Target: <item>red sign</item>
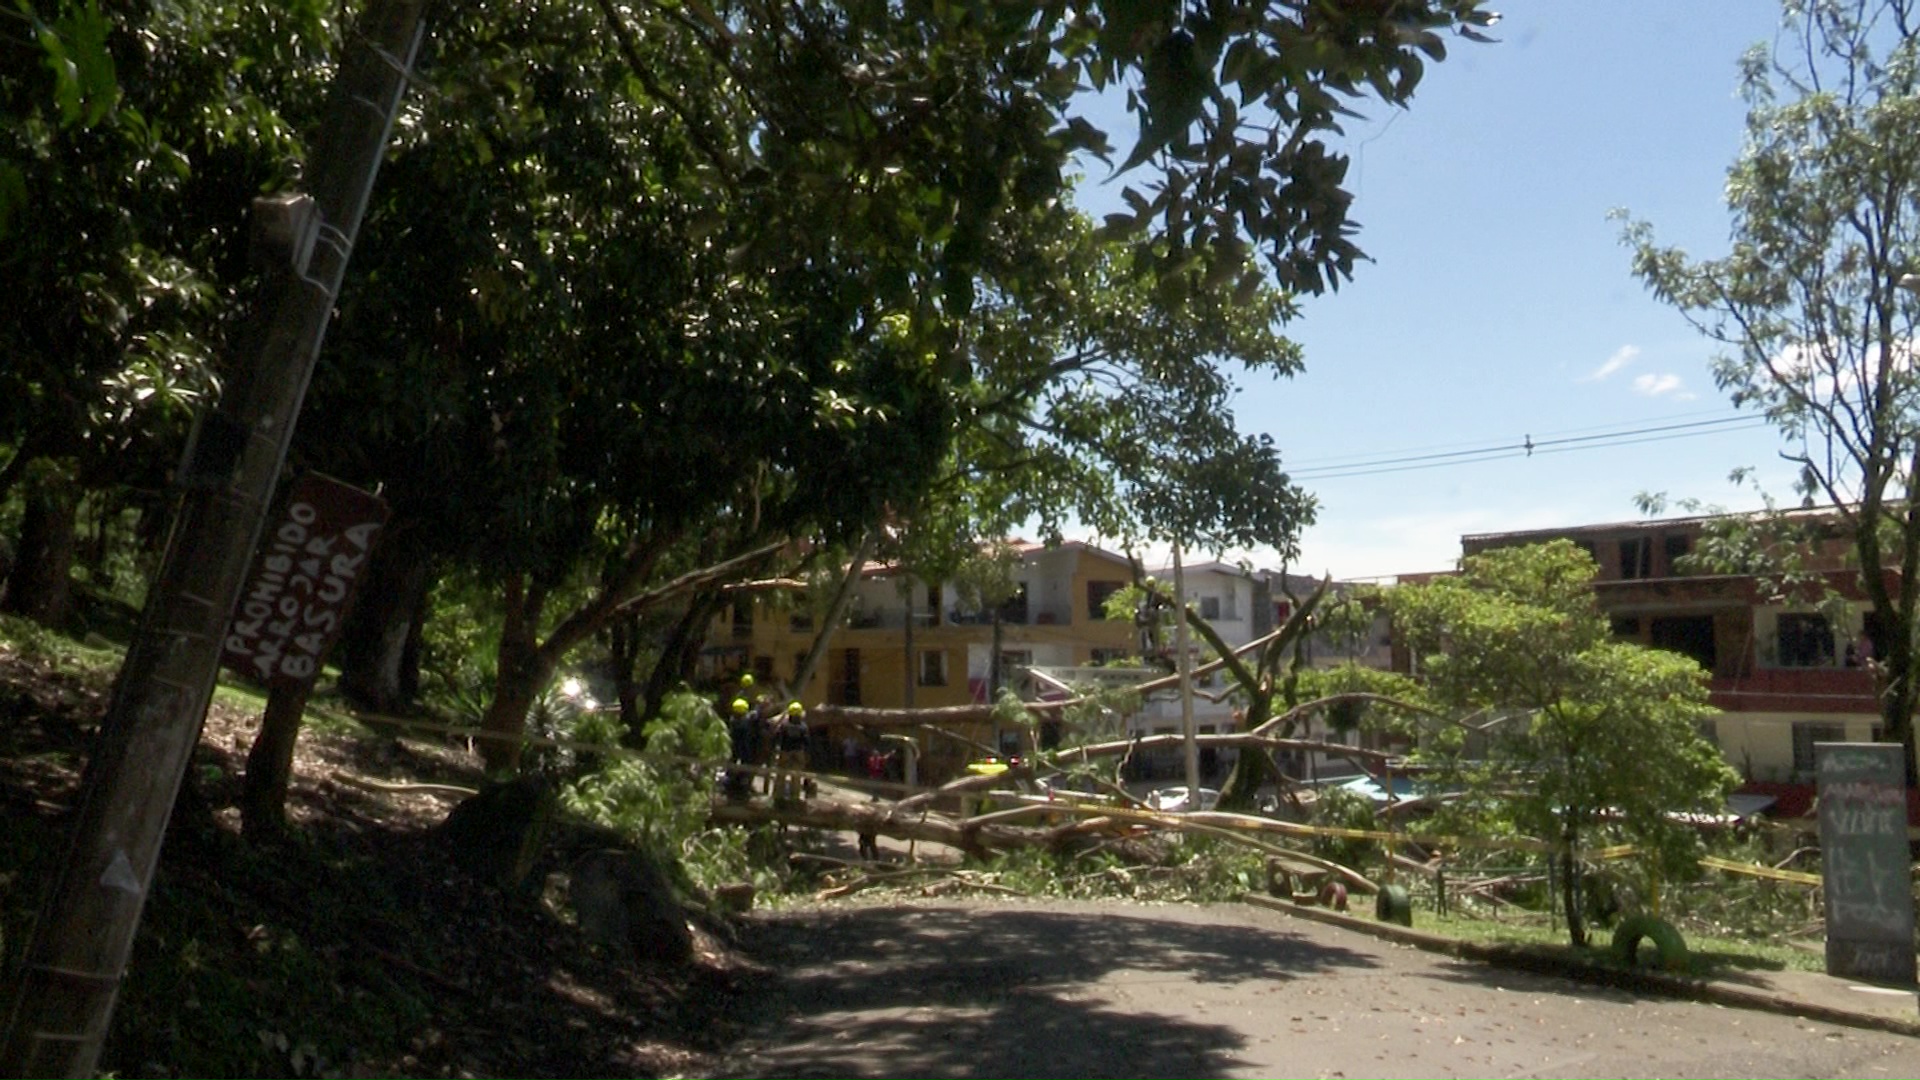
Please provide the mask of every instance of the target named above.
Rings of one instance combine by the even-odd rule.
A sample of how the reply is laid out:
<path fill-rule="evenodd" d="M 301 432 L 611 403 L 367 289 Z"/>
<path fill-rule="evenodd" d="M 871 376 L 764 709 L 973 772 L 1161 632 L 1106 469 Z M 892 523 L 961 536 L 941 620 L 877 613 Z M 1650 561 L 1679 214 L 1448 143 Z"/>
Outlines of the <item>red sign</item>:
<path fill-rule="evenodd" d="M 389 509 L 380 498 L 320 474 L 307 472 L 294 481 L 283 512 L 264 537 L 225 637 L 222 658 L 224 665 L 241 676 L 269 685 L 306 684 L 315 677 L 337 634 Z"/>

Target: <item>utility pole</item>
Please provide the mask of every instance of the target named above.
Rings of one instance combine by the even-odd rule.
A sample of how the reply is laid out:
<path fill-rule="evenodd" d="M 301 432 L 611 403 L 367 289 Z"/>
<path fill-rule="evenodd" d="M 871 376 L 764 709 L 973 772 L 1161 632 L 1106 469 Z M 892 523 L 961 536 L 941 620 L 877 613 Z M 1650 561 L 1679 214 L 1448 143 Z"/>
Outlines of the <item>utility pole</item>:
<path fill-rule="evenodd" d="M 211 697 L 226 628 L 276 485 L 314 365 L 422 35 L 427 0 L 372 0 L 344 50 L 307 171 L 309 196 L 255 202 L 255 231 L 275 256 L 241 345 L 243 361 L 215 411 L 201 418 L 177 479 L 183 490 L 161 569 L 120 673 L 86 775 L 70 848 L 41 909 L 0 1046 L 0 1076 L 94 1076 L 170 815 Z"/>
<path fill-rule="evenodd" d="M 1181 545 L 1176 538 L 1172 550 L 1176 619 L 1176 643 L 1187 793 L 1186 809 L 1193 812 L 1200 809 L 1200 779 L 1193 697 L 1190 629 L 1188 623 Z"/>

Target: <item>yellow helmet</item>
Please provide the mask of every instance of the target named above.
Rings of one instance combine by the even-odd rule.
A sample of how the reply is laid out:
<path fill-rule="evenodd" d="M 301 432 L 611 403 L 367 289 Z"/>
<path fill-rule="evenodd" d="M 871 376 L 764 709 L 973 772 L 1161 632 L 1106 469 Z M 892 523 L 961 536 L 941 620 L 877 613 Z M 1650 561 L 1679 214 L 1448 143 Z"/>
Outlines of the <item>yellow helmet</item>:
<path fill-rule="evenodd" d="M 787 715 L 797 717 L 802 715 L 804 711 L 803 705 L 798 701 L 794 701 L 789 703 L 786 710 Z"/>
<path fill-rule="evenodd" d="M 745 698 L 737 698 L 732 701 L 730 708 L 733 715 L 745 715 L 749 710 L 749 705 Z"/>
<path fill-rule="evenodd" d="M 739 685 L 743 688 L 751 687 L 755 685 L 755 681 L 753 675 L 749 672 L 741 674 Z"/>

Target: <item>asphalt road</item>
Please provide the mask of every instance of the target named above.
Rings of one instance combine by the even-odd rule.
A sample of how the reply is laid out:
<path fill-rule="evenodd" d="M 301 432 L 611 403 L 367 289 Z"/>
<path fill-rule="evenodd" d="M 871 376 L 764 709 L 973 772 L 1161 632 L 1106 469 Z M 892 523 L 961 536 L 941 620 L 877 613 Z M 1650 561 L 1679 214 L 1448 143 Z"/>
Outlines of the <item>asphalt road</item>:
<path fill-rule="evenodd" d="M 1474 1077 L 1920 1077 L 1920 1040 L 1696 1003 L 1659 999 L 1449 959 L 1250 906 L 925 901 L 905 904 L 816 907 L 755 916 L 748 924 L 743 946 L 770 970 L 754 993 L 748 1035 L 715 1075 L 734 1077 L 1273 1077 L 1465 1076 Z"/>

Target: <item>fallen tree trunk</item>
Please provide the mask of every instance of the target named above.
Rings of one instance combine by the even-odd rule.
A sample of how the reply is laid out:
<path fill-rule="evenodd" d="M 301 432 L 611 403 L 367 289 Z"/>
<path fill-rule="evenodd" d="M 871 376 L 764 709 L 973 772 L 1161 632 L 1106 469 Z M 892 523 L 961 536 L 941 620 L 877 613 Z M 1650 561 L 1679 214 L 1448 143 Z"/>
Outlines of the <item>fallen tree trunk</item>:
<path fill-rule="evenodd" d="M 710 820 L 726 824 L 752 824 L 775 823 L 841 831 L 865 832 L 905 840 L 942 843 L 979 856 L 997 850 L 1011 850 L 1044 842 L 1044 834 L 1038 830 L 991 824 L 970 826 L 949 816 L 930 813 L 894 816 L 892 803 L 851 803 L 814 799 L 795 805 L 775 806 L 768 802 L 715 802 Z"/>
<path fill-rule="evenodd" d="M 955 818 L 927 811 L 912 816 L 899 813 L 934 791 L 897 804 L 851 803 L 817 799 L 794 805 L 776 805 L 770 802 L 715 802 L 710 819 L 717 823 L 746 824 L 775 823 L 889 836 L 896 839 L 942 843 L 980 857 L 991 852 L 1033 847 L 1057 850 L 1068 843 L 1106 836 L 1129 836 L 1156 829 L 1191 832 L 1227 840 L 1269 855 L 1326 869 L 1359 891 L 1374 892 L 1379 886 L 1349 867 L 1259 838 L 1258 833 L 1290 835 L 1302 827 L 1247 815 L 1216 813 L 1171 814 L 1125 808 L 1034 801 L 975 818 Z M 1081 819 L 1062 825 L 1029 828 L 1005 823 L 1025 817 L 1063 815 Z M 982 781 L 1000 778 L 974 777 L 946 786 L 942 794 L 958 788 L 977 789 Z"/>
<path fill-rule="evenodd" d="M 993 707 L 985 704 L 916 708 L 880 708 L 819 704 L 808 708 L 809 722 L 828 723 L 850 723 L 878 730 L 892 728 L 910 729 L 925 725 L 987 723 L 992 720 Z M 1050 710 L 1067 703 L 1032 703 Z"/>
<path fill-rule="evenodd" d="M 1278 738 L 1252 733 L 1197 734 L 1193 738 L 1197 746 L 1219 748 L 1250 748 L 1318 752 L 1382 764 L 1401 755 L 1318 740 Z M 1186 735 L 1171 733 L 1087 745 L 1053 752 L 1052 759 L 1056 764 L 1117 755 L 1132 749 L 1143 749 L 1164 746 L 1185 745 Z"/>

